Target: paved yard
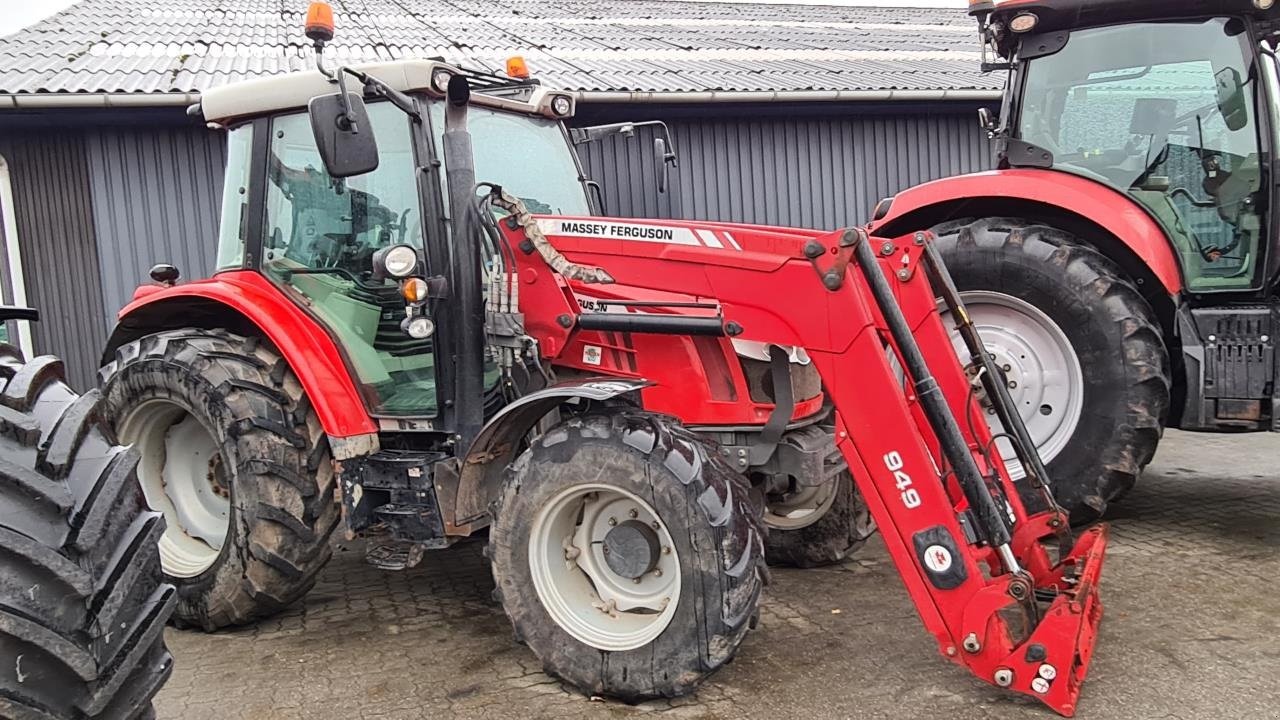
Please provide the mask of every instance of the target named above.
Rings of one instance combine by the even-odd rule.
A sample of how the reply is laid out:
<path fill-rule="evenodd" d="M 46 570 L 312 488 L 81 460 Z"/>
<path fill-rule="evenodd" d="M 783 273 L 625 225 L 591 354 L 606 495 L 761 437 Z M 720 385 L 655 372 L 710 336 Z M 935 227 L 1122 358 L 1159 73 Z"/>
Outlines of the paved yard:
<path fill-rule="evenodd" d="M 532 654 L 512 641 L 509 624 L 490 598 L 492 583 L 476 542 L 429 556 L 422 567 L 404 574 L 382 573 L 364 565 L 361 548 L 341 548 L 305 604 L 255 627 L 214 634 L 169 630 L 168 639 L 178 666 L 157 702 L 159 718 L 191 720 L 238 718 L 786 718 L 1050 718 L 1049 710 L 984 685 L 942 659 L 922 628 L 878 541 L 840 568 L 775 572 L 758 630 L 750 634 L 734 663 L 714 677 L 695 697 L 633 706 L 587 700 L 542 674 Z M 1107 610 L 1091 675 L 1078 713 L 1081 718 L 1280 718 L 1280 436 L 1199 436 L 1170 432 L 1143 483 L 1119 509 L 1103 585 Z"/>

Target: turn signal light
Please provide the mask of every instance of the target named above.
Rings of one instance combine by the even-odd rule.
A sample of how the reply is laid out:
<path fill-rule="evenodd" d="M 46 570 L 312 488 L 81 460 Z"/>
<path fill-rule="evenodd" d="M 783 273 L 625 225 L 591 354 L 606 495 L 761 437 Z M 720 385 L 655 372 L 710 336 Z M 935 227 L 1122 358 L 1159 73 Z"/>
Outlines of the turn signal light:
<path fill-rule="evenodd" d="M 413 304 L 424 302 L 428 299 L 429 291 L 429 287 L 425 280 L 418 278 L 409 278 L 402 281 L 400 287 L 401 293 L 406 302 Z"/>
<path fill-rule="evenodd" d="M 522 56 L 512 56 L 506 60 L 506 73 L 510 78 L 527 79 L 531 76 L 525 60 Z"/>
<path fill-rule="evenodd" d="M 332 7 L 326 2 L 317 1 L 311 3 L 308 9 L 305 24 L 305 33 L 308 38 L 317 42 L 327 42 L 333 40 L 335 29 Z"/>

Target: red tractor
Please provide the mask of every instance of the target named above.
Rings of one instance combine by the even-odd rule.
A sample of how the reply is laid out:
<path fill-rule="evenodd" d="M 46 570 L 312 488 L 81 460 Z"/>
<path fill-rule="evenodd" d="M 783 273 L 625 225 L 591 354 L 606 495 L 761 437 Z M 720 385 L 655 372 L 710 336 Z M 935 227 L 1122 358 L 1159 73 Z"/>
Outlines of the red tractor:
<path fill-rule="evenodd" d="M 1154 453 L 1164 427 L 1217 431 L 1280 431 L 1280 392 L 1275 338 L 1280 328 L 1280 232 L 1277 228 L 1275 167 L 1280 95 L 1275 48 L 1280 18 L 1273 0 L 974 0 L 969 11 L 979 19 L 985 70 L 1009 73 L 1000 116 L 983 111 L 980 120 L 995 141 L 999 169 L 927 183 L 880 202 L 871 232 L 887 238 L 930 227 L 1036 445 L 1055 478 L 1057 499 L 1078 520 L 1092 519 L 1129 490 Z"/>
<path fill-rule="evenodd" d="M 755 618 L 765 576 L 765 544 L 799 562 L 838 557 L 870 532 L 869 509 L 939 650 L 986 680 L 1073 713 L 1102 612 L 1097 589 L 1107 539 L 1103 525 L 1073 537 L 1028 437 L 927 233 L 873 240 L 860 228 L 829 232 L 712 223 L 620 220 L 595 216 L 560 120 L 573 114 L 573 97 L 527 82 L 415 60 L 327 71 L 319 54 L 333 33 L 326 6 L 317 3 L 308 19 L 320 70 L 251 81 L 205 92 L 198 111 L 230 132 L 218 270 L 213 278 L 178 285 L 176 269 L 161 265 L 122 313 L 104 358 L 105 403 L 121 440 L 136 444 L 142 491 L 170 525 L 159 542 L 163 567 L 177 589 L 177 620 L 210 629 L 260 618 L 305 594 L 328 557 L 331 530 L 369 537 L 373 562 L 399 568 L 484 529 L 498 596 L 516 631 L 547 671 L 588 692 L 631 700 L 683 694 L 732 657 Z M 980 411 L 979 394 L 1006 418 L 1020 462 L 1033 469 L 1039 510 L 1028 510 L 999 459 Z M 966 376 L 941 321 L 935 291 L 958 322 L 973 377 Z M 629 129 L 624 125 L 577 132 L 580 140 Z"/>

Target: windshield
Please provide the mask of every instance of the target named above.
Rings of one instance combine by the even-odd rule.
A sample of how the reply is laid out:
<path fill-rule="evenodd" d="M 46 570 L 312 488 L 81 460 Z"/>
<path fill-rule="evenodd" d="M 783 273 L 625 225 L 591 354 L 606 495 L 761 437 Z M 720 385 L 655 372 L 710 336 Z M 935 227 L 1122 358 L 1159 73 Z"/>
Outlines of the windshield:
<path fill-rule="evenodd" d="M 272 118 L 262 265 L 267 277 L 306 298 L 306 306 L 331 332 L 346 355 L 371 411 L 376 414 L 419 417 L 436 415 L 435 376 L 431 340 L 413 340 L 400 327 L 405 305 L 394 282 L 372 279 L 372 254 L 381 247 L 403 243 L 422 248 L 422 220 L 410 124 L 405 115 L 387 102 L 369 103 L 368 113 L 378 146 L 379 164 L 375 171 L 339 181 L 328 176 L 315 146 L 310 120 L 306 112 Z"/>
<path fill-rule="evenodd" d="M 1073 31 L 1063 51 L 1026 62 L 1018 137 L 1053 152 L 1056 168 L 1095 179 L 1123 191 L 1150 210 L 1179 248 L 1188 288 L 1199 291 L 1252 289 L 1257 284 L 1256 269 L 1263 229 L 1262 170 L 1254 103 L 1258 81 L 1242 22 L 1219 17 L 1201 22 L 1145 23 Z"/>
<path fill-rule="evenodd" d="M 468 123 L 472 138 L 477 181 L 497 184 L 522 199 L 532 213 L 584 216 L 592 214 L 585 190 L 567 138 L 559 123 L 542 117 L 498 111 L 473 105 L 468 108 Z M 444 126 L 444 108 L 442 102 L 432 102 L 432 126 L 441 134 Z M 442 141 L 437 137 L 437 147 L 443 147 Z"/>

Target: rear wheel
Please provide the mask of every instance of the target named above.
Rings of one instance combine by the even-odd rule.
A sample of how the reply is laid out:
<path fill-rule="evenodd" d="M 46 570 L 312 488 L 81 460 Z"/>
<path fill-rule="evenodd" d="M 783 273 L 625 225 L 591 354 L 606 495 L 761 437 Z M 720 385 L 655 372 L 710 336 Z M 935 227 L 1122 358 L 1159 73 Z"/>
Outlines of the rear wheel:
<path fill-rule="evenodd" d="M 810 487 L 795 482 L 787 493 L 767 496 L 764 520 L 769 529 L 766 554 L 770 564 L 807 568 L 833 564 L 842 561 L 863 545 L 876 529 L 866 504 L 857 489 L 850 472 L 845 470 L 826 483 Z"/>
<path fill-rule="evenodd" d="M 122 441 L 134 444 L 141 456 L 137 477 L 149 505 L 164 514 L 168 526 L 159 543 L 164 571 L 180 592 L 175 622 L 210 629 L 245 623 L 279 611 L 305 594 L 330 556 L 329 537 L 338 520 L 333 471 L 326 438 L 296 377 L 279 355 L 258 340 L 220 331 L 188 329 L 154 334 L 119 348 L 116 359 L 102 370 L 107 413 Z"/>
<path fill-rule="evenodd" d="M 1109 502 L 1122 498 L 1154 455 L 1169 402 L 1170 376 L 1167 352 L 1154 312 L 1138 290 L 1110 260 L 1066 231 L 1020 219 L 989 218 L 937 227 L 938 244 L 986 346 L 1006 374 L 1010 393 L 1049 470 L 1056 498 L 1076 522 L 1100 518 Z M 1001 452 L 1016 479 L 1024 476 L 1006 441 L 999 441 Z M 989 413 L 986 418 L 998 432 L 1000 423 Z M 1025 487 L 1023 497 L 1037 502 Z M 967 357 L 957 336 L 957 349 Z"/>
<path fill-rule="evenodd" d="M 46 356 L 23 365 L 12 347 L 0 347 L 0 551 L 0 717 L 28 720 L 152 717 L 151 699 L 171 673 L 172 661 L 163 641 L 163 627 L 176 602 L 174 588 L 163 581 L 155 545 L 165 526 L 161 515 L 147 510 L 134 477 L 137 454 L 112 442 L 102 423 L 98 391 L 78 396 L 63 383 L 61 361 Z"/>
<path fill-rule="evenodd" d="M 630 410 L 572 418 L 548 430 L 517 460 L 495 506 L 489 549 L 498 594 L 518 636 L 541 661 L 545 670 L 586 692 L 632 701 L 689 693 L 707 676 L 732 658 L 756 613 L 763 580 L 763 528 L 744 479 L 725 464 L 714 450 L 670 418 Z"/>

